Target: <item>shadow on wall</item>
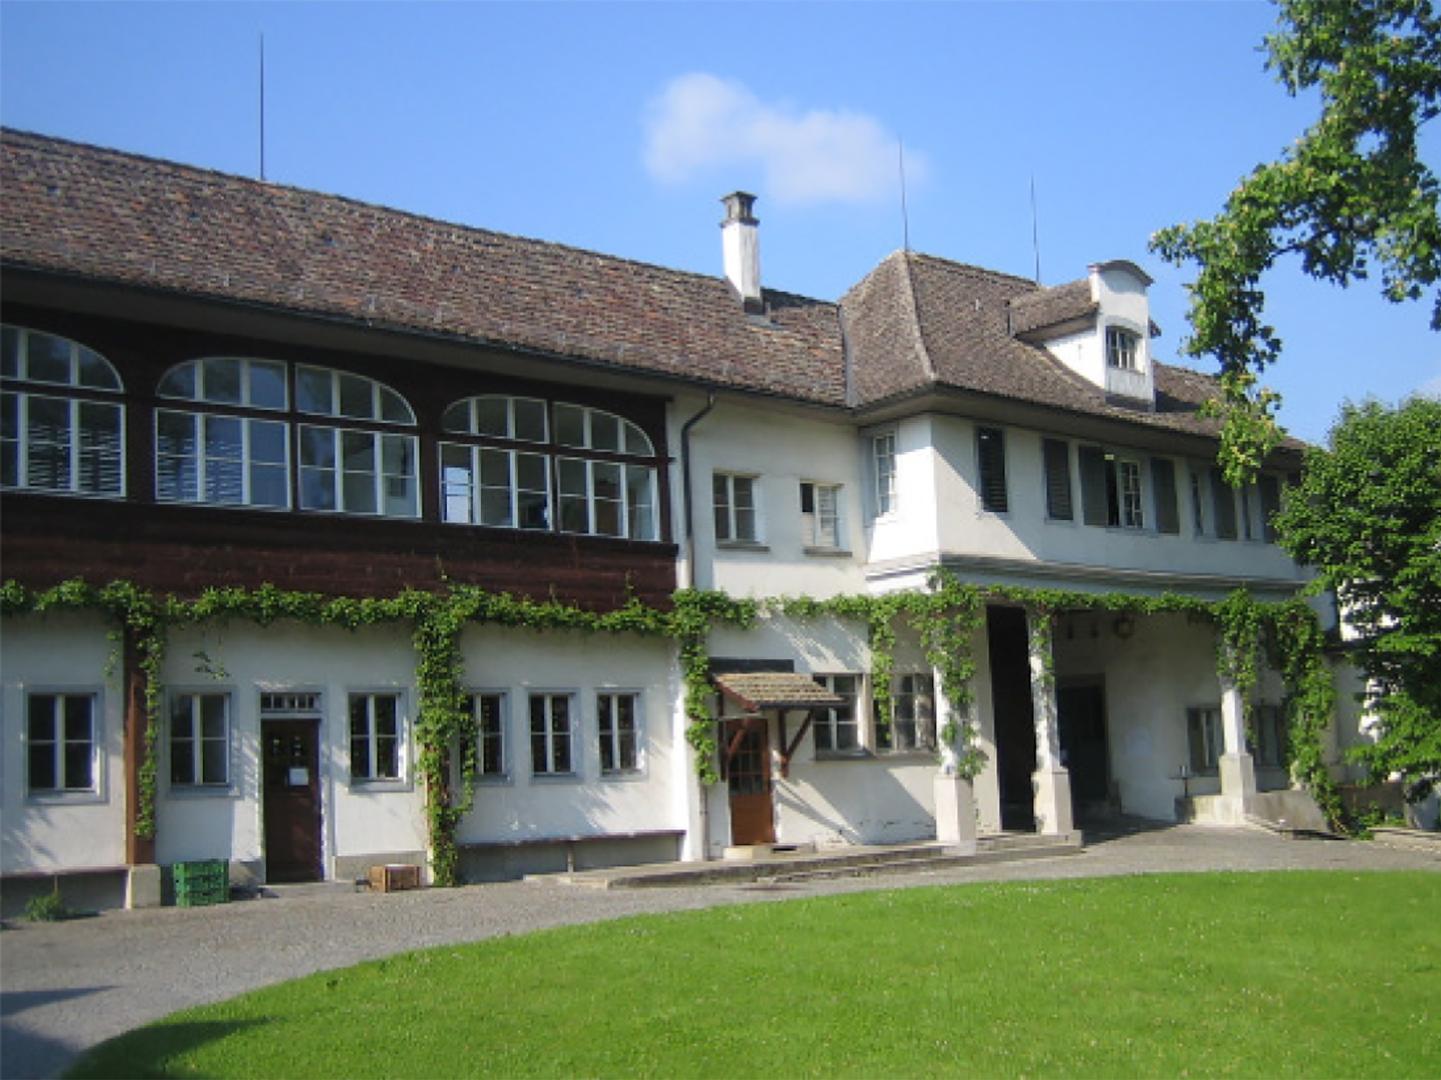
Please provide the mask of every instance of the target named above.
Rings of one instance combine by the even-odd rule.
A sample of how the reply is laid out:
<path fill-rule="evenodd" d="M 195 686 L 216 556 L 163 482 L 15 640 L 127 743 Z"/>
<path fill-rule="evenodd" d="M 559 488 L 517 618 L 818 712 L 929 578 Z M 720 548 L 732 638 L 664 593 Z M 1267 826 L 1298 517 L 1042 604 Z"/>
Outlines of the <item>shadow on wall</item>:
<path fill-rule="evenodd" d="M 798 835 L 781 837 L 786 840 L 867 844 L 885 844 L 934 839 L 936 835 L 934 814 L 901 783 L 887 763 L 870 758 L 849 761 L 824 761 L 806 769 L 800 780 L 775 780 L 774 798 L 783 821 L 786 834 L 798 830 Z M 856 805 L 859 812 L 851 817 L 844 816 L 837 806 Z M 863 782 L 856 774 L 857 769 L 865 771 Z M 803 783 L 807 790 L 803 794 L 797 790 Z M 928 766 L 927 775 L 934 772 L 934 766 Z"/>

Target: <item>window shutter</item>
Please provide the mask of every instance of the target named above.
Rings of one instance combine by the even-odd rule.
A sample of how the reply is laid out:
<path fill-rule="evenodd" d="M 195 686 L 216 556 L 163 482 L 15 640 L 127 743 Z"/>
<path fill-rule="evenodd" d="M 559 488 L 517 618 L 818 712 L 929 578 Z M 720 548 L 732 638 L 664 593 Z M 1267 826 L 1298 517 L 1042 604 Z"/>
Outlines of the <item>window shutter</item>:
<path fill-rule="evenodd" d="M 1280 509 L 1280 489 L 1277 477 L 1263 474 L 1258 479 L 1264 539 L 1268 542 L 1275 542 L 1277 534 L 1272 518 Z"/>
<path fill-rule="evenodd" d="M 1082 446 L 1078 450 L 1083 502 L 1083 520 L 1087 525 L 1108 526 L 1107 472 L 1104 454 L 1100 447 Z"/>
<path fill-rule="evenodd" d="M 1006 487 L 1004 436 L 1000 429 L 990 428 L 978 428 L 978 449 L 980 492 L 982 507 L 987 511 L 1001 513 L 1008 510 Z"/>
<path fill-rule="evenodd" d="M 1180 530 L 1176 486 L 1174 462 L 1169 459 L 1159 458 L 1151 458 L 1152 483 L 1155 502 L 1155 515 L 1158 531 L 1167 534 L 1178 534 Z"/>
<path fill-rule="evenodd" d="M 1073 508 L 1069 462 L 1069 444 L 1061 440 L 1045 439 L 1043 443 L 1044 473 L 1048 515 L 1052 520 L 1073 520 Z"/>
<path fill-rule="evenodd" d="M 1216 536 L 1221 539 L 1234 540 L 1238 538 L 1235 490 L 1227 484 L 1220 468 L 1212 468 L 1211 473 L 1211 484 L 1215 514 Z"/>

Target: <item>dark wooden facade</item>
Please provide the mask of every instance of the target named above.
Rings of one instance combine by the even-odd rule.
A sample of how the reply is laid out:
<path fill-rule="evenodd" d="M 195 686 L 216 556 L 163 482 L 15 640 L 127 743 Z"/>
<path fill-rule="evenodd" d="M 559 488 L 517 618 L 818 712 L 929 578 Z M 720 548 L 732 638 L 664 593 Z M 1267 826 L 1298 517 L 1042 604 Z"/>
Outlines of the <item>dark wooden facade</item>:
<path fill-rule="evenodd" d="M 619 606 L 630 596 L 664 607 L 676 585 L 664 396 L 596 385 L 584 371 L 543 358 L 500 356 L 477 347 L 451 345 L 446 364 L 418 357 L 403 335 L 370 335 L 354 325 L 334 328 L 267 312 L 255 312 L 256 336 L 235 332 L 245 314 L 221 309 L 212 320 L 202 304 L 189 305 L 181 321 L 123 317 L 128 298 L 116 291 L 85 310 L 33 301 L 45 291 L 7 276 L 6 301 L 0 311 L 2 322 L 69 338 L 100 352 L 117 369 L 125 385 L 126 497 L 115 501 L 6 491 L 0 516 L 0 575 L 39 588 L 76 576 L 98 583 L 120 578 L 181 595 L 195 595 L 207 587 L 273 585 L 334 595 L 390 596 L 406 588 L 434 588 L 449 580 L 539 598 L 555 598 L 598 610 Z M 154 495 L 154 417 L 157 382 L 174 364 L 206 356 L 253 357 L 336 369 L 375 379 L 406 397 L 417 417 L 421 516 L 417 519 L 156 502 Z M 479 394 L 512 394 L 585 405 L 619 414 L 645 430 L 656 450 L 659 541 L 636 541 L 560 532 L 524 531 L 442 522 L 438 451 L 441 413 L 454 401 Z M 133 310 L 149 313 L 142 295 Z M 287 320 L 297 331 L 285 336 Z"/>

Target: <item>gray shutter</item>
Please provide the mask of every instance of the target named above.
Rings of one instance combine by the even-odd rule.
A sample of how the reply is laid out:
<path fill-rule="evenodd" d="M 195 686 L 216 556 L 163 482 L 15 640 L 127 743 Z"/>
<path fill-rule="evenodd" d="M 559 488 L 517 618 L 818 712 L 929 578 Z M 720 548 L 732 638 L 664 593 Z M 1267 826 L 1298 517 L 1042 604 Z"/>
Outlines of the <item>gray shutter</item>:
<path fill-rule="evenodd" d="M 1043 439 L 1044 474 L 1048 517 L 1055 520 L 1072 520 L 1074 515 L 1069 464 L 1069 444 L 1061 440 Z"/>
<path fill-rule="evenodd" d="M 1233 540 L 1237 539 L 1237 518 L 1235 489 L 1226 483 L 1220 468 L 1212 468 L 1210 474 L 1215 514 L 1216 536 L 1221 539 Z"/>
<path fill-rule="evenodd" d="M 1108 526 L 1108 510 L 1106 465 L 1103 451 L 1099 447 L 1083 446 L 1078 449 L 1083 505 L 1083 520 L 1087 525 Z"/>
<path fill-rule="evenodd" d="M 1150 463 L 1155 506 L 1155 517 L 1158 531 L 1167 534 L 1178 534 L 1180 530 L 1176 486 L 1174 461 L 1164 458 L 1152 458 Z"/>
<path fill-rule="evenodd" d="M 982 506 L 986 511 L 1002 513 L 1008 510 L 1006 486 L 1004 434 L 1001 429 L 981 427 L 978 431 L 979 484 Z"/>
<path fill-rule="evenodd" d="M 1272 518 L 1280 509 L 1280 487 L 1276 476 L 1262 474 L 1258 479 L 1258 483 L 1264 539 L 1268 542 L 1276 542 L 1276 531 Z"/>

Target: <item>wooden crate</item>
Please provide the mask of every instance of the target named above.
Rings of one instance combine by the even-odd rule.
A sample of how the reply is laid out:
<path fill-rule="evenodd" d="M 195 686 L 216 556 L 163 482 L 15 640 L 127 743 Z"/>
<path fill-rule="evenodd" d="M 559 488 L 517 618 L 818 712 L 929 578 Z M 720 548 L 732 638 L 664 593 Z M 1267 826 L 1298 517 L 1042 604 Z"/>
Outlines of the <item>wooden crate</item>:
<path fill-rule="evenodd" d="M 420 866 L 408 864 L 387 864 L 372 866 L 369 871 L 369 880 L 372 891 L 385 892 L 399 891 L 421 888 Z"/>

